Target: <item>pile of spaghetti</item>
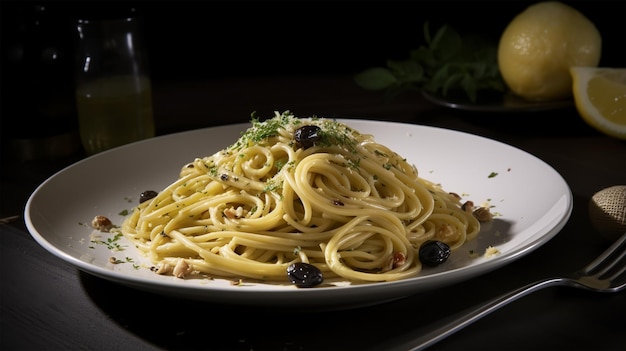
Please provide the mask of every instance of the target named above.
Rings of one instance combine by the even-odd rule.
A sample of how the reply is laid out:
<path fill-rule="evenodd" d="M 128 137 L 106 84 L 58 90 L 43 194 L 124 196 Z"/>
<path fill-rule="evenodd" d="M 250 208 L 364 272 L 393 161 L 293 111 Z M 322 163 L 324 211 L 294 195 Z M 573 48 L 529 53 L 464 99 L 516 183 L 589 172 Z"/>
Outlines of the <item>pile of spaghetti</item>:
<path fill-rule="evenodd" d="M 440 240 L 453 250 L 480 233 L 480 223 L 457 195 L 445 191 L 438 185 L 420 177 L 416 168 L 389 148 L 376 142 L 372 135 L 361 133 L 337 121 L 318 117 L 298 118 L 288 111 L 263 121 L 252 118 L 252 125 L 230 146 L 210 156 L 199 158 L 182 167 L 178 179 L 150 199 L 139 204 L 123 222 L 122 231 L 151 261 L 160 273 L 171 273 L 180 277 L 191 271 L 216 277 L 243 279 L 257 279 L 268 282 L 286 282 L 286 270 L 291 263 L 302 262 L 317 266 L 326 277 L 336 277 L 353 282 L 392 281 L 416 276 L 422 269 L 417 250 L 426 240 Z"/>

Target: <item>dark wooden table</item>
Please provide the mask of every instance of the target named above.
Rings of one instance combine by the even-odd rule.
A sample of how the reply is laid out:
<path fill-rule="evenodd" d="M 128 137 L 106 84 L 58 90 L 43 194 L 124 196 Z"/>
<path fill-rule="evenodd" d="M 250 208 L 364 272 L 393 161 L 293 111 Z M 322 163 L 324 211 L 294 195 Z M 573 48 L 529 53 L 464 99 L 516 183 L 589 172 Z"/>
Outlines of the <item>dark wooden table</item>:
<path fill-rule="evenodd" d="M 0 349 L 7 350 L 290 350 L 361 350 L 411 334 L 419 335 L 454 313 L 537 279 L 575 270 L 603 251 L 610 244 L 592 229 L 587 207 L 592 194 L 604 188 L 626 183 L 626 143 L 599 133 L 584 124 L 573 107 L 552 111 L 528 113 L 472 113 L 436 106 L 415 95 L 405 95 L 389 102 L 384 101 L 380 93 L 363 91 L 354 84 L 350 76 L 321 76 L 241 78 L 178 83 L 154 82 L 156 123 L 160 135 L 196 128 L 249 121 L 252 110 L 268 117 L 275 110 L 290 110 L 299 116 L 312 115 L 393 121 L 434 126 L 473 133 L 510 144 L 543 159 L 563 176 L 573 191 L 574 207 L 570 220 L 554 238 L 540 248 L 500 269 L 440 290 L 422 293 L 389 303 L 344 311 L 310 312 L 228 307 L 158 295 L 129 288 L 82 272 L 47 252 L 36 243 L 25 229 L 22 214 L 26 200 L 35 187 L 55 172 L 84 157 L 80 151 L 50 159 L 20 160 L 3 158 L 0 188 L 0 217 L 19 215 L 17 220 L 0 226 L 1 287 L 0 292 Z M 434 346 L 432 350 L 548 350 L 626 350 L 626 293 L 600 294 L 565 288 L 549 288 L 526 297 L 492 314 Z"/>

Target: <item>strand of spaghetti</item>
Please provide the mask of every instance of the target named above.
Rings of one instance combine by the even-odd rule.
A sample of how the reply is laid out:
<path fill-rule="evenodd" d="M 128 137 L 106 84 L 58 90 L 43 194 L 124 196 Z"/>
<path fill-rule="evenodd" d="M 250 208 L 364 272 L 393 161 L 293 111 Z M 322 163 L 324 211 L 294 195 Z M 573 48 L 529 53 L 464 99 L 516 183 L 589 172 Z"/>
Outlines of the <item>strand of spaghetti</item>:
<path fill-rule="evenodd" d="M 210 225 L 214 226 L 216 230 L 232 230 L 236 228 L 242 230 L 266 230 L 275 227 L 282 219 L 282 202 L 274 203 L 270 197 L 265 197 L 265 200 L 244 192 L 239 192 L 229 191 L 213 197 L 206 197 L 198 201 L 194 204 L 181 209 L 176 216 L 177 220 L 172 219 L 164 231 L 168 232 L 174 228 L 179 228 L 189 225 L 189 222 L 196 219 Z M 245 218 L 242 208 L 240 216 L 236 212 L 232 214 L 236 221 L 223 214 L 224 209 L 231 207 L 240 207 L 255 208 L 256 210 L 264 213 L 264 216 L 252 216 Z M 208 211 L 212 215 L 208 218 L 201 217 Z"/>
<path fill-rule="evenodd" d="M 466 239 L 465 228 L 462 222 L 455 217 L 447 214 L 443 214 L 435 212 L 429 217 L 428 221 L 434 224 L 435 227 L 444 228 L 435 234 L 435 239 L 448 243 L 450 249 L 454 249 L 460 246 Z"/>
<path fill-rule="evenodd" d="M 343 260 L 341 247 L 344 242 L 348 241 L 360 232 L 354 233 L 353 230 L 360 223 L 366 219 L 366 217 L 356 217 L 343 227 L 342 230 L 338 230 L 335 234 L 329 241 L 324 249 L 326 258 L 330 269 L 338 275 L 346 277 L 352 280 L 361 281 L 386 281 L 397 280 L 415 274 L 421 270 L 421 264 L 414 264 L 414 256 L 412 250 L 408 250 L 405 263 L 400 266 L 384 272 L 377 272 L 357 271 L 347 265 Z M 366 230 L 382 236 L 390 240 L 387 246 L 391 246 L 391 252 L 394 247 L 398 248 L 406 248 L 406 243 L 399 239 L 400 237 L 392 232 L 380 227 L 370 227 Z M 387 255 L 388 262 L 392 260 L 391 256 Z"/>
<path fill-rule="evenodd" d="M 234 166 L 231 172 L 238 174 L 243 174 L 247 177 L 253 179 L 261 179 L 267 175 L 272 169 L 274 162 L 274 158 L 271 149 L 270 149 L 257 145 L 248 148 L 245 153 L 239 154 L 234 163 Z"/>
<path fill-rule="evenodd" d="M 329 204 L 333 204 L 333 201 L 312 186 L 312 179 L 317 172 L 314 171 L 315 167 L 322 167 L 329 162 L 329 158 L 335 157 L 325 153 L 319 153 L 308 156 L 306 160 L 299 163 L 296 167 L 294 174 L 294 181 L 291 185 L 296 193 L 301 199 L 305 199 L 305 215 L 304 222 L 307 223 L 313 215 L 314 210 L 321 211 L 330 209 L 335 214 L 347 216 L 354 216 L 355 211 L 363 208 L 369 204 L 365 203 L 360 203 L 346 199 L 338 199 L 341 204 L 329 208 Z"/>
<path fill-rule="evenodd" d="M 230 249 L 228 245 L 222 246 L 219 251 L 219 255 L 211 252 L 202 248 L 181 233 L 173 230 L 169 235 L 193 251 L 197 251 L 199 256 L 205 260 L 206 264 L 205 269 L 207 269 L 206 273 L 213 273 L 215 267 L 220 267 L 215 270 L 224 275 L 234 277 L 246 277 L 258 279 L 278 279 L 285 280 L 286 263 L 281 264 L 263 263 L 257 262 L 243 258 Z"/>

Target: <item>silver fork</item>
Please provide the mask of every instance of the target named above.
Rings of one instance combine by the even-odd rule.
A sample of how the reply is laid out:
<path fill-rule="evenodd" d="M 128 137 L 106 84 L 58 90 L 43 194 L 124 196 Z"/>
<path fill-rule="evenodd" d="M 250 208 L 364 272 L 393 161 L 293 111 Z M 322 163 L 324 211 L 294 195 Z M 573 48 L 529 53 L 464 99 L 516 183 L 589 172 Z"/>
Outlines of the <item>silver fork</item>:
<path fill-rule="evenodd" d="M 493 299 L 479 306 L 458 318 L 432 331 L 417 338 L 409 337 L 398 344 L 395 339 L 394 346 L 385 349 L 391 351 L 409 351 L 421 350 L 438 342 L 496 310 L 526 295 L 551 286 L 565 286 L 584 289 L 592 291 L 605 293 L 623 291 L 626 287 L 626 232 L 604 252 L 584 268 L 571 274 L 540 280 L 529 284 Z"/>

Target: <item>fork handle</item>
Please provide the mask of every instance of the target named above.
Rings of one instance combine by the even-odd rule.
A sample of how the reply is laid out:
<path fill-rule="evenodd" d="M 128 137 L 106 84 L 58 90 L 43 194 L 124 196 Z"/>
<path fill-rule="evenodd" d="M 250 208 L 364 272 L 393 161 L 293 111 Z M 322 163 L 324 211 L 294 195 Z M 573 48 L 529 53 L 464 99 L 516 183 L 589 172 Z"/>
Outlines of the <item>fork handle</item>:
<path fill-rule="evenodd" d="M 417 337 L 410 335 L 401 336 L 398 344 L 398 338 L 394 338 L 393 343 L 395 345 L 384 346 L 384 350 L 395 351 L 421 350 L 438 342 L 478 320 L 496 310 L 518 299 L 531 293 L 551 286 L 562 285 L 565 281 L 561 278 L 550 278 L 537 281 L 490 300 L 483 304 L 474 307 L 459 314 L 456 314 L 453 320 L 430 332 Z"/>

